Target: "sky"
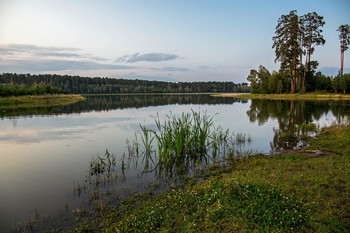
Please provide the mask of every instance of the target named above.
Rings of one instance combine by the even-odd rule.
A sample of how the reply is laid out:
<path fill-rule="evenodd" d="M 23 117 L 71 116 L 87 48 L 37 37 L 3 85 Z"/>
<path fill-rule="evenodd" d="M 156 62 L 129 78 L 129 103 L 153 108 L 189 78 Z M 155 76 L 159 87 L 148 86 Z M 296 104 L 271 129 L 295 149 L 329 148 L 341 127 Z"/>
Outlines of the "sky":
<path fill-rule="evenodd" d="M 236 83 L 245 82 L 250 70 L 255 69 L 262 65 L 271 71 L 279 69 L 279 63 L 275 63 L 275 54 L 272 44 L 278 17 L 296 9 L 299 16 L 313 11 L 324 17 L 326 23 L 322 30 L 326 42 L 325 46 L 317 46 L 312 58 L 320 63 L 318 69 L 328 75 L 337 75 L 340 65 L 340 48 L 337 29 L 341 24 L 350 24 L 350 0 L 344 0 L 231 0 L 110 0 L 0 0 L 0 72 L 43 74 L 41 73 L 77 75 L 92 77 L 103 77 L 152 80 L 178 82 L 207 81 L 232 81 Z M 345 54 L 345 72 L 350 72 L 350 49 Z"/>

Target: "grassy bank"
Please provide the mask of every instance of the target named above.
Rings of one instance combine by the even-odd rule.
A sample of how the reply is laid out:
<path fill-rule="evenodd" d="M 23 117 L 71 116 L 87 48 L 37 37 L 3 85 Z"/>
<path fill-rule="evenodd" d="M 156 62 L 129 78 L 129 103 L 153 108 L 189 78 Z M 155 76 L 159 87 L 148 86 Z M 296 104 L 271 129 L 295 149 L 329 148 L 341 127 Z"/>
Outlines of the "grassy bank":
<path fill-rule="evenodd" d="M 320 93 L 316 93 L 294 94 L 249 94 L 223 93 L 219 93 L 212 96 L 219 97 L 229 97 L 245 99 L 262 99 L 283 100 L 350 100 L 350 94 L 338 94 Z"/>
<path fill-rule="evenodd" d="M 341 125 L 323 129 L 317 139 L 311 142 L 311 146 L 305 150 L 291 151 L 285 154 L 270 156 L 257 156 L 233 161 L 227 166 L 214 166 L 201 178 L 202 182 L 189 182 L 186 187 L 178 188 L 159 195 L 147 194 L 135 195 L 126 199 L 119 206 L 111 206 L 101 211 L 97 217 L 87 220 L 81 217 L 78 226 L 72 232 L 90 232 L 89 230 L 101 232 L 246 232 L 344 232 L 350 231 L 350 126 Z"/>
<path fill-rule="evenodd" d="M 25 108 L 46 107 L 57 106 L 62 105 L 69 104 L 84 100 L 85 99 L 83 96 L 79 95 L 44 95 L 42 96 L 29 96 L 7 97 L 1 97 L 0 100 L 0 110 L 12 109 L 17 108 Z"/>

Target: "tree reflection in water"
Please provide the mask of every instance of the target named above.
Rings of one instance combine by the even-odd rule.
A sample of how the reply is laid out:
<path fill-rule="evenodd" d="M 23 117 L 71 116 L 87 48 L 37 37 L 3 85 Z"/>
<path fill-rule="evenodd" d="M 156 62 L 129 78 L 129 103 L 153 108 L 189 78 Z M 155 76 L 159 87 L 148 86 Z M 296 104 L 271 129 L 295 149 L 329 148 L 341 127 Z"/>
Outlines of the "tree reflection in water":
<path fill-rule="evenodd" d="M 332 114 L 335 118 L 337 124 L 349 121 L 350 109 L 350 101 L 308 101 L 302 100 L 298 101 L 292 100 L 252 100 L 251 102 L 250 109 L 246 112 L 251 122 L 257 122 L 259 126 L 263 125 L 270 119 L 275 119 L 278 123 L 278 128 L 274 128 L 274 137 L 271 143 L 271 148 L 272 152 L 283 150 L 299 148 L 303 146 L 307 145 L 308 138 L 314 136 L 319 129 L 318 122 L 323 115 Z"/>
<path fill-rule="evenodd" d="M 249 101 L 227 97 L 214 97 L 208 94 L 134 94 L 132 95 L 91 95 L 87 96 L 85 101 L 63 106 L 27 108 L 17 108 L 2 110 L 0 105 L 0 118 L 6 118 L 18 116 L 50 115 L 70 114 L 94 111 L 100 112 L 101 111 L 109 111 L 118 109 L 139 108 L 155 106 L 161 106 L 177 104 L 181 105 L 192 104 L 202 105 L 231 104 L 238 102 L 239 103 L 246 103 Z"/>

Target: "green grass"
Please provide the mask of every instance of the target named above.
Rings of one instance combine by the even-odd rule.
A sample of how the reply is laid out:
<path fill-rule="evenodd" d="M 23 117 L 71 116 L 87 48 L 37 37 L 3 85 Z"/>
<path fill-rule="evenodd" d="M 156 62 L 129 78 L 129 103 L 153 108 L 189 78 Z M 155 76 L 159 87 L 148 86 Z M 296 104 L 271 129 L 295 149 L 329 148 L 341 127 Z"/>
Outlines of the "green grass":
<path fill-rule="evenodd" d="M 29 96 L 7 97 L 1 97 L 0 100 L 0 110 L 3 110 L 19 108 L 26 108 L 45 107 L 56 106 L 74 103 L 86 99 L 82 96 L 78 95 L 44 95 L 42 96 Z"/>
<path fill-rule="evenodd" d="M 316 93 L 294 94 L 228 94 L 222 93 L 224 94 L 216 94 L 212 96 L 223 97 L 229 97 L 247 99 L 263 99 L 282 100 L 350 100 L 350 94 L 343 94 L 321 93 Z"/>
<path fill-rule="evenodd" d="M 184 188 L 179 188 L 157 195 L 147 193 L 135 195 L 127 198 L 118 206 L 111 206 L 97 218 L 89 222 L 83 221 L 76 227 L 76 232 L 88 232 L 92 230 L 103 232 L 348 232 L 350 228 L 350 139 L 350 125 L 337 125 L 322 129 L 320 134 L 305 151 L 301 150 L 292 153 L 269 156 L 256 156 L 232 160 L 228 166 L 215 165 L 205 176 L 206 180 L 200 183 L 193 180 Z M 325 154 L 309 153 L 317 150 L 324 151 Z"/>
<path fill-rule="evenodd" d="M 241 229 L 242 226 L 248 229 L 264 230 L 287 231 L 294 229 L 302 229 L 308 217 L 308 208 L 291 196 L 285 195 L 269 185 L 261 185 L 241 184 L 235 182 L 228 184 L 216 180 L 211 182 L 205 187 L 184 191 L 180 189 L 171 191 L 160 195 L 154 200 L 157 202 L 150 202 L 138 209 L 129 209 L 124 212 L 125 217 L 121 216 L 121 220 L 112 224 L 108 221 L 102 224 L 106 227 L 105 232 L 136 232 L 135 231 L 146 232 L 233 232 Z"/>

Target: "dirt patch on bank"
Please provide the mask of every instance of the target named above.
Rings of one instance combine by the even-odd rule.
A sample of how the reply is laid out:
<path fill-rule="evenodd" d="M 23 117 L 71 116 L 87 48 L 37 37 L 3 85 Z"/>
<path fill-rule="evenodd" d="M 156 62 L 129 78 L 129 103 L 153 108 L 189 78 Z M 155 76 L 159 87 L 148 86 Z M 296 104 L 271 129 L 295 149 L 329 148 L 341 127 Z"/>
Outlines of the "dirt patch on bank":
<path fill-rule="evenodd" d="M 276 154 L 282 155 L 287 154 L 299 154 L 304 155 L 310 158 L 314 158 L 323 157 L 331 155 L 331 153 L 323 151 L 317 150 L 307 150 L 299 149 L 295 149 L 293 150 L 286 150 L 280 151 Z"/>

